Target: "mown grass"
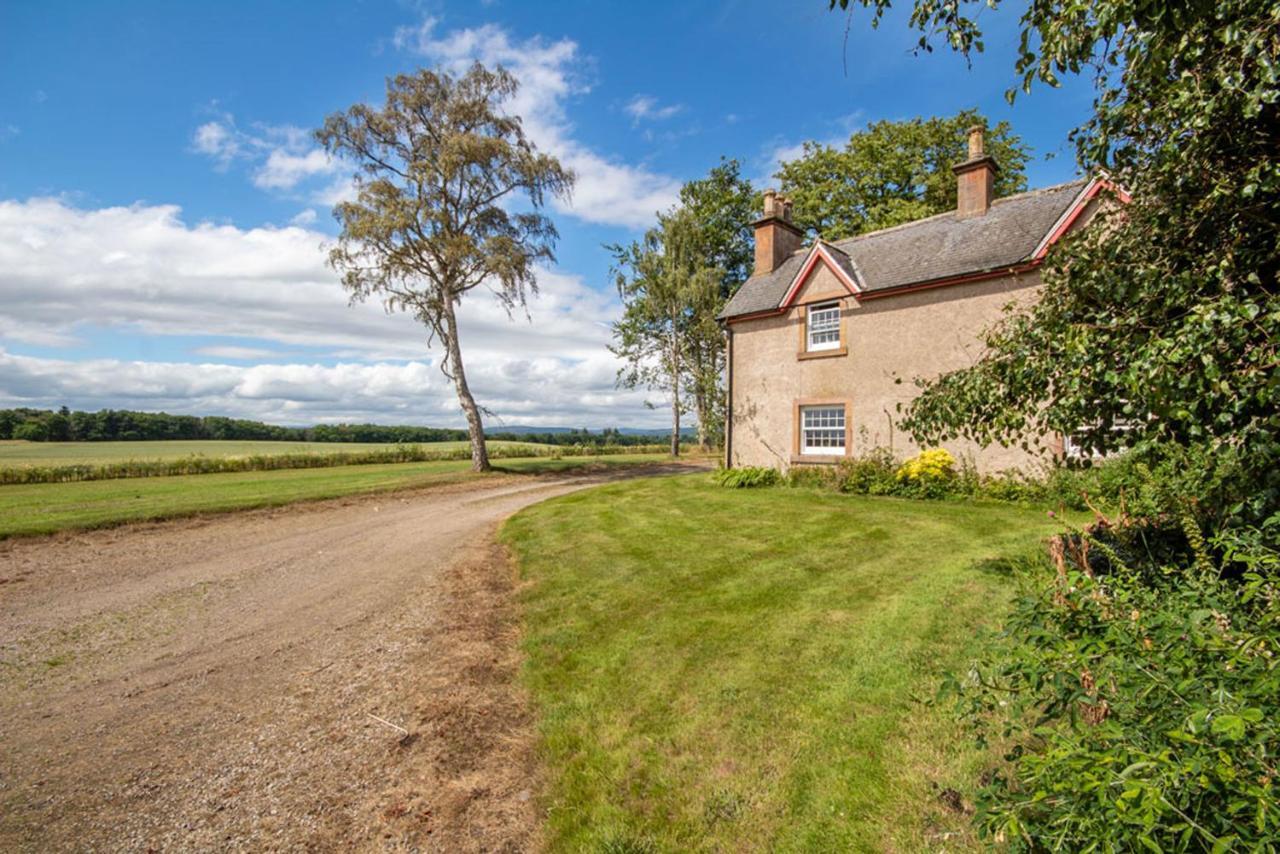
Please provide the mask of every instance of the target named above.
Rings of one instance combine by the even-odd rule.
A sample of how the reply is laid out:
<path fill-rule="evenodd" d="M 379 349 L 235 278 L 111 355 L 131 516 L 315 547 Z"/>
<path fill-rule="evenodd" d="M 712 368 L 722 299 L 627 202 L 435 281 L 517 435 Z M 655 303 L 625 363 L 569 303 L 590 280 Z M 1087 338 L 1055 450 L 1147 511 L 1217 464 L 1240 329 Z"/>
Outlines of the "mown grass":
<path fill-rule="evenodd" d="M 424 487 L 487 477 L 469 472 L 469 460 L 233 473 L 138 479 L 0 486 L 0 538 L 51 533 L 63 530 L 98 528 L 130 522 L 165 519 L 182 516 L 272 506 L 381 491 Z M 527 474 L 561 471 L 589 466 L 615 466 L 663 460 L 663 455 L 624 455 L 611 457 L 535 458 L 504 460 L 497 466 L 500 472 Z"/>
<path fill-rule="evenodd" d="M 78 464 L 105 464 L 129 461 L 175 460 L 196 456 L 219 458 L 297 454 L 348 454 L 392 450 L 398 447 L 398 443 L 340 443 L 272 441 L 210 440 L 119 441 L 111 442 L 33 442 L 18 440 L 0 440 L 0 467 L 73 465 Z M 488 448 L 509 451 L 520 449 L 540 450 L 555 447 L 536 443 L 511 442 L 490 440 Z M 469 448 L 466 441 L 417 443 L 421 448 L 446 452 Z"/>
<path fill-rule="evenodd" d="M 941 789 L 973 790 L 982 758 L 952 719 L 950 706 L 929 704 L 944 671 L 964 665 L 978 629 L 997 620 L 1008 602 L 1007 561 L 1036 549 L 1055 526 L 1042 512 L 1006 505 L 845 496 L 809 489 L 728 490 L 714 486 L 709 474 L 613 484 L 535 505 L 509 520 L 502 534 L 519 560 L 525 591 L 527 674 L 540 724 L 540 752 L 549 773 L 545 797 L 547 841 L 552 850 L 681 851 L 905 851 L 976 848 L 965 817 L 939 799 Z"/>

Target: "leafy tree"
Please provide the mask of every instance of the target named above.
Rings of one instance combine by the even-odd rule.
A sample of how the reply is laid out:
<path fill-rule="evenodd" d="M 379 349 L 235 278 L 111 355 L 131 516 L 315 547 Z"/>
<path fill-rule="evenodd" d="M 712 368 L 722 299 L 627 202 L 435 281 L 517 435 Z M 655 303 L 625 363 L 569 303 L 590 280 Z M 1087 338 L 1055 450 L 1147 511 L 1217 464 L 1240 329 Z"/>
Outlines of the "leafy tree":
<path fill-rule="evenodd" d="M 67 407 L 63 406 L 59 411 L 50 413 L 44 417 L 44 433 L 47 441 L 68 441 L 72 439 L 70 413 Z"/>
<path fill-rule="evenodd" d="M 355 178 L 356 200 L 339 203 L 333 211 L 343 230 L 328 257 L 355 302 L 378 296 L 389 311 L 407 311 L 428 328 L 428 342 L 439 339 L 445 351 L 441 369 L 453 382 L 467 421 L 475 471 L 490 469 L 481 414 L 466 380 L 455 308 L 469 291 L 486 284 L 508 311 L 526 306 L 529 293 L 536 293 L 535 263 L 552 261 L 557 232 L 549 218 L 539 212 L 548 196 L 568 197 L 574 176 L 553 157 L 539 152 L 525 134 L 520 119 L 500 109 L 519 88 L 516 79 L 504 69 L 489 70 L 478 63 L 459 78 L 442 71 L 422 70 L 388 79 L 386 103 L 380 110 L 362 103 L 328 117 L 316 137 L 329 153 L 357 161 L 360 171 Z M 512 212 L 523 199 L 533 210 Z"/>
<path fill-rule="evenodd" d="M 12 438 L 19 440 L 41 442 L 47 440 L 47 433 L 43 423 L 33 421 L 29 421 L 21 424 L 12 430 Z"/>
<path fill-rule="evenodd" d="M 684 383 L 689 371 L 690 330 L 705 314 L 706 306 L 717 303 L 724 272 L 705 266 L 699 224 L 690 210 L 679 208 L 660 217 L 659 225 L 649 230 L 638 242 L 608 247 L 614 256 L 613 276 L 624 306 L 623 317 L 613 324 L 614 344 L 609 349 L 626 362 L 618 374 L 619 385 L 630 388 L 641 387 L 665 393 L 671 401 L 672 416 L 671 454 L 678 457 L 681 416 L 688 409 L 690 390 Z"/>
<path fill-rule="evenodd" d="M 1133 201 L 1053 255 L 1042 300 L 999 325 L 988 337 L 990 355 L 974 367 L 928 382 L 906 424 L 922 440 L 963 433 L 983 441 L 1013 441 L 1025 433 L 1050 430 L 1077 435 L 1094 450 L 1109 451 L 1125 444 L 1216 461 L 1198 485 L 1203 511 L 1214 517 L 1267 517 L 1280 506 L 1280 386 L 1275 379 L 1280 359 L 1280 242 L 1280 4 L 1270 0 L 1144 4 L 1110 1 L 1089 4 L 1052 0 L 1032 4 L 1022 16 L 1022 41 L 1016 68 L 1023 90 L 1089 69 L 1097 85 L 1093 116 L 1072 134 L 1082 166 L 1109 169 L 1117 182 L 1133 190 Z M 972 14 L 981 4 L 919 1 L 911 18 L 924 46 L 938 34 L 965 53 L 982 49 L 981 32 Z M 857 0 L 880 16 L 889 5 L 885 0 Z"/>
<path fill-rule="evenodd" d="M 718 268 L 722 271 L 720 296 L 727 301 L 751 274 L 754 261 L 754 248 L 751 224 L 758 211 L 759 195 L 749 180 L 742 175 L 741 164 L 737 159 L 723 159 L 704 177 L 686 182 L 680 190 L 678 206 L 688 211 L 697 225 L 699 248 L 705 266 Z"/>
<path fill-rule="evenodd" d="M 758 194 L 747 179 L 742 176 L 740 161 L 727 159 L 711 169 L 706 177 L 686 182 L 680 190 L 678 208 L 688 216 L 692 228 L 690 252 L 700 266 L 720 271 L 719 289 L 699 289 L 691 308 L 686 332 L 686 384 L 698 423 L 698 442 L 703 449 L 722 440 L 724 429 L 724 393 L 722 382 L 725 366 L 724 333 L 716 318 L 724 304 L 750 275 L 754 261 L 753 237 L 750 224 L 758 207 Z"/>
<path fill-rule="evenodd" d="M 1007 767 L 979 797 L 980 822 L 1017 850 L 1275 850 L 1280 841 L 1275 785 L 1277 669 L 1272 655 L 1280 622 L 1280 381 L 1280 4 L 1273 0 L 1194 0 L 1182 3 L 1038 0 L 1025 7 L 1017 72 L 1023 91 L 1069 74 L 1090 72 L 1096 86 L 1093 116 L 1072 134 L 1082 166 L 1108 169 L 1133 202 L 1104 208 L 1103 219 L 1053 252 L 1040 301 L 1009 315 L 987 335 L 988 354 L 974 366 L 924 383 L 906 423 L 921 442 L 957 435 L 1007 443 L 1048 429 L 1074 435 L 1098 452 L 1134 447 L 1125 463 L 1146 474 L 1137 485 L 1154 494 L 1130 524 L 1096 526 L 1059 540 L 1054 580 L 1016 606 L 993 666 L 974 668 L 975 713 L 1018 747 Z M 967 54 L 983 47 L 975 13 L 996 2 L 916 0 L 911 18 L 925 48 L 937 36 Z M 881 17 L 889 0 L 854 0 Z"/>
<path fill-rule="evenodd" d="M 986 118 L 972 108 L 951 116 L 875 122 L 852 134 L 845 146 L 839 149 L 812 141 L 805 143 L 802 157 L 783 163 L 776 174 L 783 192 L 792 199 L 797 223 L 818 233 L 824 239 L 833 240 L 892 226 L 956 209 L 957 185 L 951 167 L 967 158 L 966 129 L 975 125 L 988 125 Z M 986 151 L 997 159 L 1000 168 L 995 181 L 996 197 L 1024 191 L 1028 149 L 1005 121 L 987 131 Z"/>

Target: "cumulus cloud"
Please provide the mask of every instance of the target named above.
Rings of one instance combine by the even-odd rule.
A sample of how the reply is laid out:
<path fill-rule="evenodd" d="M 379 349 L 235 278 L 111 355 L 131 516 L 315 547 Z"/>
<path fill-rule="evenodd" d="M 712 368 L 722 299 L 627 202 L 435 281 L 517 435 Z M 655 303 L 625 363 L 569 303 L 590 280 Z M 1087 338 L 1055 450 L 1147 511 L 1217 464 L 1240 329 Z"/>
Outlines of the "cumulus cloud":
<path fill-rule="evenodd" d="M 300 154 L 296 154 L 278 148 L 270 151 L 265 162 L 253 177 L 253 183 L 260 188 L 273 189 L 292 189 L 301 181 L 312 176 L 332 174 L 336 167 L 331 157 L 323 150 L 313 149 Z"/>
<path fill-rule="evenodd" d="M 642 121 L 659 121 L 669 119 L 683 112 L 684 106 L 679 104 L 661 105 L 657 99 L 651 96 L 637 94 L 624 107 L 624 111 L 632 116 L 633 124 L 637 124 Z"/>
<path fill-rule="evenodd" d="M 0 405 L 53 408 L 65 403 L 82 409 L 123 408 L 196 415 L 219 414 L 285 424 L 302 424 L 362 421 L 464 426 L 451 383 L 433 365 L 418 360 L 404 363 L 266 364 L 243 366 L 214 363 L 141 362 L 106 359 L 71 361 L 15 355 L 0 349 Z M 495 429 L 505 424 L 597 427 L 642 424 L 661 425 L 661 416 L 645 410 L 634 395 L 614 390 L 612 365 L 600 358 L 568 364 L 553 358 L 514 360 L 502 365 L 481 362 L 470 372 L 483 404 L 498 415 L 488 421 Z"/>
<path fill-rule="evenodd" d="M 555 155 L 579 177 L 570 203 L 556 203 L 560 209 L 590 222 L 639 228 L 652 224 L 655 212 L 669 207 L 675 200 L 681 183 L 675 178 L 605 156 L 575 139 L 565 106 L 571 97 L 590 91 L 580 74 L 584 61 L 574 40 L 549 41 L 537 36 L 526 40 L 513 39 L 507 30 L 493 24 L 439 33 L 436 18 L 426 18 L 419 26 L 398 28 L 392 41 L 395 47 L 421 56 L 458 74 L 477 60 L 488 66 L 503 65 L 520 80 L 521 86 L 506 108 L 522 118 L 526 132 L 543 149 Z"/>
<path fill-rule="evenodd" d="M 378 304 L 349 305 L 335 274 L 324 265 L 324 235 L 299 226 L 241 229 L 234 226 L 184 222 L 179 208 L 160 204 L 82 210 L 56 198 L 0 202 L 0 342 L 68 347 L 93 329 L 156 336 L 200 336 L 203 356 L 235 360 L 266 358 L 250 349 L 271 351 L 275 358 L 304 364 L 243 365 L 49 360 L 6 354 L 0 364 L 0 393 L 6 405 L 132 406 L 186 412 L 225 412 L 294 423 L 320 419 L 402 419 L 430 423 L 457 422 L 457 404 L 420 326 L 404 314 L 386 315 Z M 598 426 L 660 423 L 663 415 L 645 410 L 642 395 L 613 389 L 617 363 L 607 349 L 610 323 L 619 315 L 617 299 L 587 287 L 578 278 L 544 270 L 538 273 L 541 295 L 530 304 L 530 318 L 511 317 L 482 289 L 465 300 L 459 313 L 468 377 L 480 400 L 507 421 Z"/>
<path fill-rule="evenodd" d="M 256 124 L 248 131 L 240 129 L 231 113 L 219 113 L 216 118 L 198 126 L 192 136 L 191 149 L 213 160 L 217 169 L 226 171 L 233 163 L 240 162 L 250 167 L 252 183 L 261 189 L 279 191 L 292 191 L 314 179 L 324 179 L 322 185 L 309 187 L 312 201 L 324 204 L 334 197 L 332 190 L 335 175 L 351 171 L 314 144 L 309 133 L 304 129 L 289 125 Z M 337 179 L 349 185 L 349 177 Z"/>

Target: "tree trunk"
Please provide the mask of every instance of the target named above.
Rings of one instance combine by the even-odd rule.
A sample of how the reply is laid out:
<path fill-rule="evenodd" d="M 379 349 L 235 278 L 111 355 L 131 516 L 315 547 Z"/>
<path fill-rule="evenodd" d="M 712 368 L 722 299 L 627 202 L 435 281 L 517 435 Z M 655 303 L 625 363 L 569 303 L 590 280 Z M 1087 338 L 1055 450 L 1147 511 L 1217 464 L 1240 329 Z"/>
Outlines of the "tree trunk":
<path fill-rule="evenodd" d="M 680 374 L 681 366 L 679 356 L 679 345 L 675 330 L 675 324 L 673 320 L 671 366 L 672 372 L 673 416 L 673 430 L 671 438 L 671 457 L 678 457 L 680 452 Z"/>
<path fill-rule="evenodd" d="M 491 470 L 480 412 L 467 383 L 459 345 L 455 309 L 453 302 L 447 302 L 445 309 L 447 338 L 445 342 L 450 371 L 453 377 L 458 397 L 467 419 L 472 461 L 472 470 L 478 472 L 486 472 Z"/>
<path fill-rule="evenodd" d="M 708 435 L 709 407 L 706 393 L 700 382 L 695 393 L 695 407 L 698 419 L 697 438 L 699 449 L 704 452 L 709 451 Z"/>

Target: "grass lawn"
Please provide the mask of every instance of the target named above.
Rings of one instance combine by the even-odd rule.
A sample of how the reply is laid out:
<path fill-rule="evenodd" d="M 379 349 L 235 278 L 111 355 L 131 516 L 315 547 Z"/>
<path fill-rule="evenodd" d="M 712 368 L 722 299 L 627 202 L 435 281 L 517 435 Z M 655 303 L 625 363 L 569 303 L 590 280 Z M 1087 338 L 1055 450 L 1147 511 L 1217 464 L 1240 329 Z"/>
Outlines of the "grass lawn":
<path fill-rule="evenodd" d="M 540 724 L 540 750 L 546 769 L 547 841 L 553 850 L 666 851 L 908 851 L 976 848 L 966 817 L 950 811 L 937 796 L 942 787 L 971 793 L 983 759 L 951 716 L 951 704 L 929 705 L 943 671 L 963 665 L 979 627 L 997 620 L 1010 596 L 1004 561 L 1027 553 L 1056 528 L 1043 512 L 995 503 L 932 502 L 850 496 L 800 489 L 729 490 L 714 486 L 705 474 L 613 484 L 534 505 L 509 520 L 502 534 L 520 561 L 526 624 L 527 674 Z"/>
<path fill-rule="evenodd" d="M 269 441 L 201 440 L 92 442 L 32 442 L 17 440 L 0 440 L 0 467 L 61 465 L 120 462 L 130 460 L 154 460 L 177 459 L 197 455 L 212 457 L 230 457 L 308 453 L 320 454 L 353 453 L 397 447 L 394 443 L 336 443 Z M 450 450 L 469 446 L 464 440 L 428 443 L 416 443 L 424 448 Z M 536 448 L 550 447 L 532 443 L 506 442 L 489 440 L 490 449 L 505 446 Z"/>
<path fill-rule="evenodd" d="M 94 528 L 130 522 L 277 505 L 379 491 L 421 487 L 486 477 L 469 472 L 470 460 L 303 469 L 61 483 L 0 486 L 0 537 L 52 533 L 60 530 Z M 559 471 L 591 465 L 613 466 L 665 460 L 664 455 L 622 455 L 594 457 L 508 459 L 494 463 L 500 471 L 532 474 Z"/>

